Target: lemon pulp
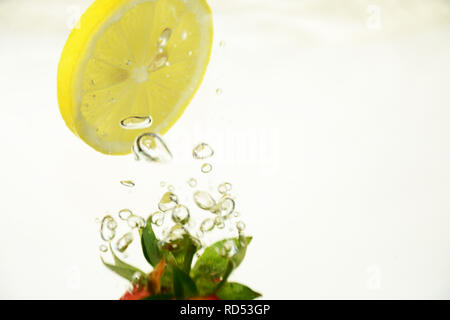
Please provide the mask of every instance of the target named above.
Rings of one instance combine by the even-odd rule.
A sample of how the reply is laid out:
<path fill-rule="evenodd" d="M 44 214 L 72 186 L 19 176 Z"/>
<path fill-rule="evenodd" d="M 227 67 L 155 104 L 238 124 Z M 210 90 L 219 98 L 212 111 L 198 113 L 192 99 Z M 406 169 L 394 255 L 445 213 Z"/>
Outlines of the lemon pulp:
<path fill-rule="evenodd" d="M 199 87 L 208 63 L 212 40 L 212 22 L 210 9 L 204 0 L 97 0 L 80 19 L 80 27 L 72 32 L 63 51 L 58 71 L 58 99 L 61 113 L 69 128 L 82 139 L 96 150 L 108 154 L 126 154 L 131 152 L 131 146 L 137 136 L 149 129 L 127 130 L 120 125 L 122 120 L 131 116 L 142 117 L 150 116 L 152 120 L 151 131 L 162 134 L 166 132 L 179 118 Z"/>

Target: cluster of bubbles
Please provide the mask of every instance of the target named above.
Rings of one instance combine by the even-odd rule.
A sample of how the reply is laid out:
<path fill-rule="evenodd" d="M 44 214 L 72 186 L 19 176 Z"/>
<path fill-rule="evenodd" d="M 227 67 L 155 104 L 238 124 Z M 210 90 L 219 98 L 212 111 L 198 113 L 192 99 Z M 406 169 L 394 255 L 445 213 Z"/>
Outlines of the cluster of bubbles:
<path fill-rule="evenodd" d="M 190 234 L 198 243 L 203 248 L 203 238 L 216 229 L 223 230 L 227 224 L 231 226 L 229 230 L 236 230 L 241 238 L 245 229 L 245 222 L 233 220 L 240 216 L 236 209 L 235 198 L 231 195 L 232 183 L 224 182 L 217 186 L 218 197 L 214 197 L 210 192 L 197 188 L 198 184 L 197 180 L 192 177 L 187 180 L 187 185 L 193 189 L 192 199 L 197 211 L 201 213 L 202 218 L 198 219 L 198 224 L 192 218 L 191 211 L 188 206 L 182 203 L 175 192 L 175 188 L 162 181 L 159 186 L 166 188 L 158 203 L 158 210 L 150 214 L 148 220 L 135 214 L 129 209 L 123 209 L 118 212 L 119 219 L 126 222 L 131 230 L 145 228 L 147 221 L 153 225 L 155 231 L 159 228 L 162 236 L 161 245 L 171 242 L 182 237 L 186 234 Z M 133 148 L 136 158 L 156 162 L 164 162 L 171 157 L 170 151 L 162 139 L 154 133 L 144 133 L 137 137 Z M 102 240 L 110 244 L 115 239 L 117 223 L 111 215 L 107 215 L 102 219 L 100 230 Z M 206 143 L 200 143 L 192 149 L 192 155 L 195 160 L 205 160 L 214 156 L 214 150 Z M 114 246 L 118 252 L 124 253 L 133 241 L 133 232 L 127 232 L 117 239 Z M 234 241 L 225 241 L 221 254 L 231 255 L 237 250 Z M 134 186 L 134 181 L 124 180 L 120 183 L 128 188 Z M 104 244 L 100 246 L 100 252 L 107 252 L 109 247 Z M 212 167 L 207 161 L 200 169 L 204 172 L 204 165 Z"/>

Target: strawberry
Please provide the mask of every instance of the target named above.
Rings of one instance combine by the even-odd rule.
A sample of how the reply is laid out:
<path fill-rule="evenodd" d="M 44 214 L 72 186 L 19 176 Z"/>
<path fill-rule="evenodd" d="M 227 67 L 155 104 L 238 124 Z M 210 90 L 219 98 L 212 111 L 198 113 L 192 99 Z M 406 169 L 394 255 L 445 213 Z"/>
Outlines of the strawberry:
<path fill-rule="evenodd" d="M 192 261 L 195 253 L 199 249 L 198 242 L 187 233 L 183 234 L 180 239 L 174 240 L 161 246 L 153 231 L 151 221 L 147 221 L 146 227 L 140 231 L 142 248 L 145 259 L 154 267 L 153 271 L 147 274 L 119 259 L 110 246 L 114 259 L 114 264 L 103 263 L 111 270 L 134 283 L 132 289 L 123 294 L 120 300 L 151 300 L 172 299 L 195 300 L 248 300 L 257 298 L 261 295 L 244 285 L 228 281 L 229 276 L 235 268 L 239 266 L 245 255 L 248 246 L 252 238 L 241 235 L 237 238 L 226 239 L 215 243 L 205 249 L 203 253 L 193 265 Z M 233 250 L 228 250 L 231 244 Z M 137 278 L 140 280 L 135 284 Z"/>

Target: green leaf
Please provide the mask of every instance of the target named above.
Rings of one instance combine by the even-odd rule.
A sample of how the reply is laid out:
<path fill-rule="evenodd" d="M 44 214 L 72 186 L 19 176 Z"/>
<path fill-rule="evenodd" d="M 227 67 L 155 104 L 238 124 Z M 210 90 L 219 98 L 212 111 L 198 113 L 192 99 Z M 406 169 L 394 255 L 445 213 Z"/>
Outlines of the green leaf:
<path fill-rule="evenodd" d="M 114 265 L 105 262 L 101 256 L 101 259 L 102 263 L 108 268 L 120 276 L 132 282 L 135 274 L 139 273 L 144 277 L 145 277 L 145 273 L 137 268 L 126 263 L 119 259 L 115 253 L 110 244 L 110 250 L 113 256 L 114 260 Z"/>
<path fill-rule="evenodd" d="M 193 280 L 189 276 L 189 275 L 184 272 L 177 267 L 173 265 L 173 285 L 175 297 L 178 299 L 185 299 L 191 297 L 197 296 L 198 292 L 195 284 Z"/>
<path fill-rule="evenodd" d="M 143 252 L 145 258 L 152 266 L 156 266 L 159 262 L 161 260 L 162 256 L 160 249 L 158 245 L 158 240 L 155 235 L 153 229 L 152 230 L 151 217 L 147 221 L 146 227 L 141 231 L 141 241 Z"/>
<path fill-rule="evenodd" d="M 212 293 L 223 284 L 234 269 L 237 268 L 245 257 L 246 249 L 252 238 L 251 237 L 226 239 L 215 243 L 206 249 L 202 255 L 197 261 L 191 272 L 191 275 L 195 282 L 201 295 L 207 295 Z M 229 241 L 232 241 L 236 251 L 230 256 L 220 254 L 224 251 L 224 244 Z"/>
<path fill-rule="evenodd" d="M 170 254 L 167 258 L 168 262 L 171 263 L 175 262 L 176 265 L 183 271 L 188 274 L 189 274 L 191 268 L 193 257 L 199 246 L 197 244 L 191 236 L 186 234 L 180 239 L 174 241 L 170 243 L 171 246 L 175 246 L 176 249 L 171 249 L 170 253 L 173 258 L 171 259 Z M 175 260 L 174 262 L 173 257 Z"/>
<path fill-rule="evenodd" d="M 252 300 L 261 296 L 262 295 L 258 293 L 246 286 L 238 283 L 231 282 L 227 282 L 216 292 L 217 296 L 222 300 Z"/>

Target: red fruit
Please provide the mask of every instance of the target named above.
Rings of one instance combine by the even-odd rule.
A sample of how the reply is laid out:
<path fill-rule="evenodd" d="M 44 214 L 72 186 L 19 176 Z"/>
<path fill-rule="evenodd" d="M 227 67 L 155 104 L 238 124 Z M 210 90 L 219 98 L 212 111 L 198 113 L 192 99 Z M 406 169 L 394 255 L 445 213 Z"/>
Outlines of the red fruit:
<path fill-rule="evenodd" d="M 143 286 L 135 285 L 130 293 L 128 290 L 120 299 L 121 300 L 140 300 L 150 296 L 150 294 L 147 289 L 147 288 Z"/>

